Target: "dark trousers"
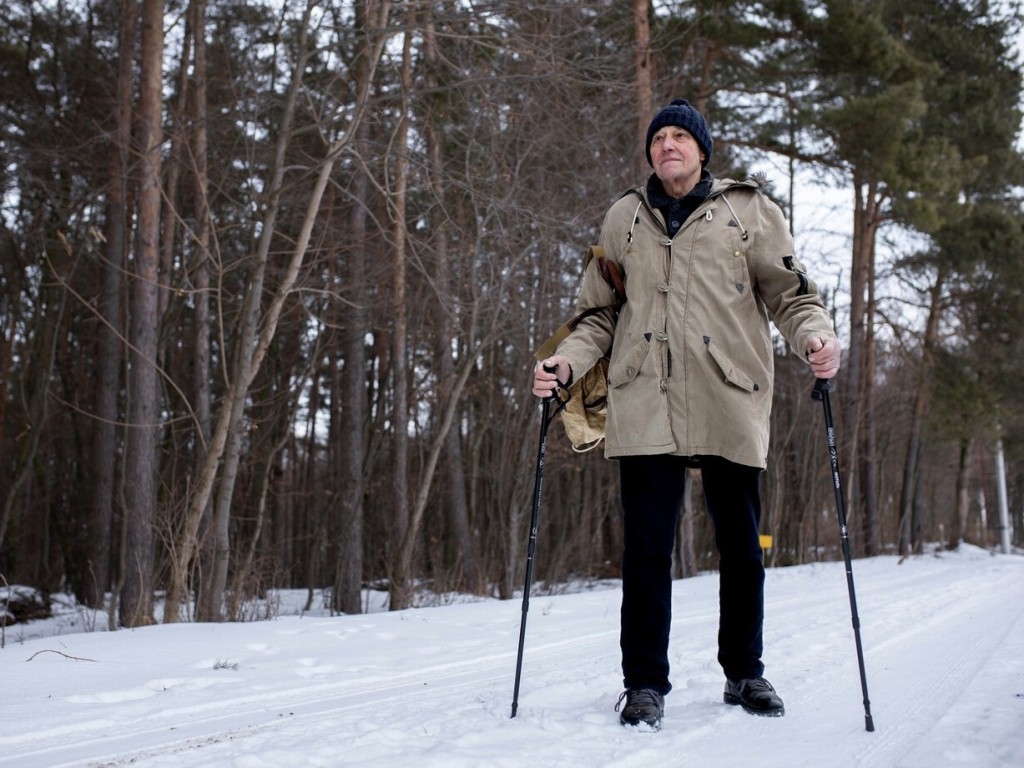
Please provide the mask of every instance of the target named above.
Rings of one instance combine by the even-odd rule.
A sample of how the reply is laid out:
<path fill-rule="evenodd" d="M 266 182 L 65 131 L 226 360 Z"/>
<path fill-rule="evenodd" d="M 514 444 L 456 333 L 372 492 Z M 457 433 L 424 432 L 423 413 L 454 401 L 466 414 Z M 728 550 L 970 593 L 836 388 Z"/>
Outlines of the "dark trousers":
<path fill-rule="evenodd" d="M 687 460 L 680 456 L 658 455 L 620 458 L 621 500 L 623 509 L 624 545 L 622 568 L 621 644 L 624 688 L 651 688 L 665 695 L 670 691 L 668 649 L 671 621 L 672 557 L 678 513 L 684 496 Z M 764 571 L 759 536 L 760 509 L 759 470 L 715 457 L 701 457 L 700 464 L 706 504 L 713 522 L 720 564 L 718 659 L 727 677 L 735 680 L 761 676 Z"/>

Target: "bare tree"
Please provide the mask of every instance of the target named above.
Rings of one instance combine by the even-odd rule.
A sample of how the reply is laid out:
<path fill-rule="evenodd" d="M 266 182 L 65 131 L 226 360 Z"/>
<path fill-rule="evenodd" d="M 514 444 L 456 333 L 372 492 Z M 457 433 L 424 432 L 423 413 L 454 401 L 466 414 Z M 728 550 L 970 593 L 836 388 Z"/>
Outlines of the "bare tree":
<path fill-rule="evenodd" d="M 464 365 L 465 376 L 457 377 L 453 358 L 461 336 L 456 324 L 457 296 L 453 283 L 451 262 L 454 257 L 448 237 L 452 224 L 449 214 L 442 127 L 438 125 L 439 115 L 428 113 L 424 118 L 424 132 L 429 161 L 427 172 L 437 214 L 433 217 L 434 249 L 434 286 L 437 310 L 437 341 L 434 353 L 437 364 L 437 408 L 451 412 L 456 421 L 458 411 L 450 408 L 452 402 L 458 402 L 471 369 Z M 479 542 L 471 527 L 461 434 L 459 428 L 450 421 L 436 426 L 444 434 L 443 463 L 447 504 L 452 534 L 452 544 L 458 558 L 454 586 L 473 592 L 480 592 L 486 587 L 479 561 Z M 438 91 L 442 86 L 438 73 L 441 63 L 438 47 L 435 20 L 431 17 L 424 26 L 424 59 L 427 69 L 425 80 L 428 91 Z"/>
<path fill-rule="evenodd" d="M 288 143 L 292 138 L 297 103 L 305 69 L 311 55 L 310 24 L 315 1 L 308 0 L 301 20 L 296 59 L 281 119 L 281 126 L 267 187 L 268 195 L 260 239 L 255 251 L 232 361 L 229 384 L 217 416 L 205 462 L 191 498 L 177 551 L 179 556 L 171 577 L 184 584 L 189 556 L 195 552 L 197 531 L 205 508 L 216 488 L 213 511 L 214 557 L 210 579 L 203 587 L 200 603 L 203 608 L 200 618 L 215 619 L 221 616 L 230 553 L 229 526 L 231 505 L 241 457 L 242 437 L 241 429 L 247 393 L 273 341 L 284 304 L 290 296 L 305 258 L 322 199 L 335 163 L 351 137 L 351 132 L 363 118 L 366 110 L 366 91 L 357 100 L 347 127 L 328 143 L 317 166 L 315 180 L 307 198 L 304 216 L 288 261 L 266 309 L 262 311 L 262 299 L 272 241 L 275 235 L 286 171 L 285 160 Z M 372 23 L 374 29 L 383 30 L 389 3 L 380 3 L 375 9 L 378 14 Z M 371 62 L 378 61 L 386 36 L 378 33 Z"/>
<path fill-rule="evenodd" d="M 248 599 L 265 587 L 332 588 L 332 610 L 362 611 L 361 590 L 392 580 L 393 608 L 414 603 L 422 585 L 513 595 L 520 586 L 537 436 L 537 403 L 526 387 L 534 348 L 571 314 L 581 259 L 611 201 L 645 177 L 642 141 L 651 112 L 662 99 L 684 95 L 706 110 L 715 130 L 715 174 L 743 174 L 746 147 L 831 173 L 858 193 L 853 265 L 852 349 L 844 362 L 842 430 L 867 457 L 907 452 L 905 462 L 863 461 L 842 445 L 853 527 L 871 499 L 880 547 L 898 543 L 900 511 L 924 541 L 975 520 L 991 426 L 984 417 L 998 406 L 1012 470 L 1017 409 L 1004 395 L 1016 356 L 1013 332 L 998 344 L 938 342 L 932 371 L 917 369 L 930 328 L 902 327 L 885 288 L 888 221 L 929 228 L 956 211 L 948 203 L 1004 196 L 1020 159 L 1006 139 L 1019 132 L 1019 72 L 1006 70 L 999 36 L 970 4 L 831 2 L 812 15 L 802 6 L 753 2 L 450 2 L 230 3 L 190 0 L 176 16 L 165 3 L 75 5 L 45 0 L 3 7 L 0 37 L 7 67 L 0 109 L 0 143 L 9 171 L 0 175 L 0 450 L 0 571 L 21 581 L 70 585 L 89 604 L 100 604 L 105 589 L 124 598 L 126 620 L 145 624 L 153 614 L 142 595 L 167 588 L 166 620 L 252 616 Z M 774 441 L 763 496 L 776 565 L 831 555 L 821 437 L 800 364 L 778 353 Z M 615 574 L 620 543 L 615 474 L 599 455 L 573 455 L 556 424 L 551 435 L 536 575 L 538 583 Z M 1021 249 L 998 237 L 970 271 L 965 249 L 996 229 L 983 221 L 952 247 L 941 327 L 967 334 L 961 288 L 1005 298 L 972 305 L 972 329 L 1015 328 L 1013 267 L 987 258 Z M 707 516 L 683 513 L 679 573 L 710 567 Z M 153 55 L 157 16 L 181 49 L 174 57 Z M 139 8 L 150 23 L 140 60 Z"/>

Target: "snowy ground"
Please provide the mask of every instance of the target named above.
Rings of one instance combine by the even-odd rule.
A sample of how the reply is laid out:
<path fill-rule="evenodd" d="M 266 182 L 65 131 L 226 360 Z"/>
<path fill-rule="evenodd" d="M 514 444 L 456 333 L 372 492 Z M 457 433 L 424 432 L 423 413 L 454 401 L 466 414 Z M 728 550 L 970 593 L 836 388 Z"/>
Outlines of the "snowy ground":
<path fill-rule="evenodd" d="M 722 703 L 722 676 L 715 662 L 717 578 L 714 574 L 676 582 L 671 653 L 675 689 L 667 699 L 663 729 L 655 734 L 620 727 L 613 709 L 621 684 L 618 666 L 618 590 L 613 586 L 531 600 L 518 717 L 510 719 L 521 602 L 482 601 L 400 612 L 337 617 L 293 616 L 242 624 L 179 624 L 110 633 L 61 626 L 61 634 L 29 639 L 32 628 L 8 627 L 0 661 L 0 765 L 33 768 L 64 766 L 230 766 L 238 768 L 333 766 L 460 768 L 650 766 L 864 767 L 1024 766 L 1024 555 L 997 556 L 969 547 L 961 552 L 922 556 L 900 563 L 891 556 L 853 562 L 875 733 L 866 732 L 844 567 L 840 562 L 771 570 L 767 582 L 766 673 L 787 702 L 784 718 L 757 718 Z"/>

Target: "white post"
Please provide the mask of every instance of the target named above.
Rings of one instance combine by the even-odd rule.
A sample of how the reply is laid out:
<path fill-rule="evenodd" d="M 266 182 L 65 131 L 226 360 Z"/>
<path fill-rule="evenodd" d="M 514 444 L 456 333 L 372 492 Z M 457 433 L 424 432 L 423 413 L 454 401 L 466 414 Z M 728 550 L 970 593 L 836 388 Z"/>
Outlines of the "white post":
<path fill-rule="evenodd" d="M 979 523 L 978 538 L 986 549 L 988 545 L 988 533 L 987 504 L 986 497 L 984 488 L 979 486 L 978 491 L 979 519 Z"/>
<path fill-rule="evenodd" d="M 1010 554 L 1010 533 L 1004 456 L 1001 438 L 996 441 L 996 466 L 1000 532 L 1000 549 L 1003 554 Z"/>

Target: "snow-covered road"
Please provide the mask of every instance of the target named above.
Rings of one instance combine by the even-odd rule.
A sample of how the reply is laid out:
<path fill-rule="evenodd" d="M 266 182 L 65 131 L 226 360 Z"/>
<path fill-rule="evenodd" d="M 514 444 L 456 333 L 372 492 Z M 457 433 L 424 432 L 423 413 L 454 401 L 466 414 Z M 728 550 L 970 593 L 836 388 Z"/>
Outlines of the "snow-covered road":
<path fill-rule="evenodd" d="M 716 662 L 717 576 L 713 574 L 675 582 L 672 657 L 674 686 L 660 733 L 643 733 L 619 727 L 613 707 L 620 690 L 617 587 L 607 585 L 577 594 L 535 596 L 531 599 L 518 717 L 510 717 L 521 602 L 485 601 L 406 611 L 339 617 L 287 617 L 249 624 L 178 624 L 129 631 L 65 634 L 18 642 L 17 628 L 8 628 L 0 662 L 0 765 L 45 768 L 61 766 L 230 766 L 241 768 L 276 766 L 468 767 L 735 766 L 995 767 L 1024 765 L 1024 556 L 996 556 L 970 548 L 906 560 L 884 557 L 853 562 L 874 732 L 866 732 L 844 565 L 827 563 L 768 571 L 765 672 L 787 702 L 785 718 L 757 718 L 722 703 L 722 676 Z"/>

